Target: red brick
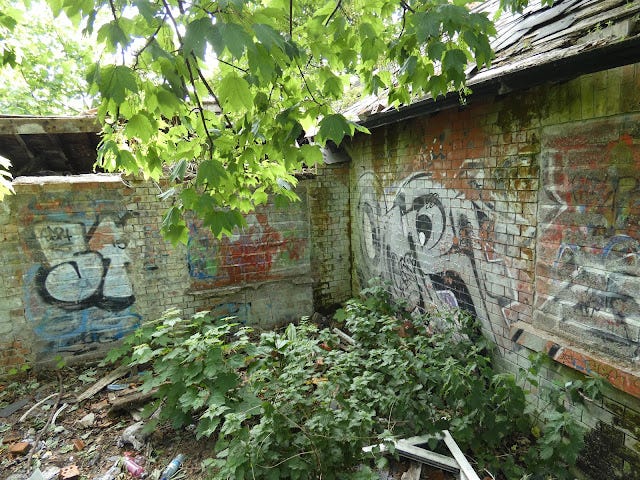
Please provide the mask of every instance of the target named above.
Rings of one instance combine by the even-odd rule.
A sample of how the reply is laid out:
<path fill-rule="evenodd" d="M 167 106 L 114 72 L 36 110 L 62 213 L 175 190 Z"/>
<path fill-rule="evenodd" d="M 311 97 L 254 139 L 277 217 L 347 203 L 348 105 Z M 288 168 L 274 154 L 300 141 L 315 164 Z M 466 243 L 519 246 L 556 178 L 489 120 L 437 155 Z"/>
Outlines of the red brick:
<path fill-rule="evenodd" d="M 10 445 L 9 448 L 9 453 L 13 455 L 18 456 L 24 455 L 30 450 L 31 446 L 31 444 L 27 442 L 18 442 L 20 443 L 15 443 Z"/>

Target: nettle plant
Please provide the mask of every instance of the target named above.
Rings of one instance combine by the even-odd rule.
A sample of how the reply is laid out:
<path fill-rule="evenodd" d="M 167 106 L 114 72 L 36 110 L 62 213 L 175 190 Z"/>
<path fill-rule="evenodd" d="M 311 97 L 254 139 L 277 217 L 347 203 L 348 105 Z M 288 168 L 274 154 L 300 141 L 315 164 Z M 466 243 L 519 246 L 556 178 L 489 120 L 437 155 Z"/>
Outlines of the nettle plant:
<path fill-rule="evenodd" d="M 216 438 L 214 457 L 207 461 L 208 470 L 214 479 L 359 479 L 380 478 L 375 469 L 386 463 L 385 457 L 362 453 L 362 447 L 402 437 L 429 434 L 448 428 L 479 471 L 485 470 L 502 479 L 571 478 L 570 470 L 582 445 L 583 431 L 568 411 L 570 401 L 582 398 L 578 393 L 585 389 L 593 397 L 597 380 L 571 382 L 548 391 L 546 404 L 537 412 L 528 406 L 526 394 L 514 375 L 496 372 L 491 364 L 492 344 L 480 334 L 477 323 L 462 311 L 445 311 L 422 316 L 411 315 L 391 300 L 380 285 L 363 290 L 361 298 L 349 301 L 336 315 L 335 322 L 355 340 L 355 345 L 341 346 L 335 333 L 307 322 L 258 335 L 229 318 L 216 319 L 203 312 L 186 319 L 173 309 L 128 337 L 120 348 L 111 352 L 109 360 L 123 359 L 133 365 L 143 365 L 149 370 L 142 387 L 146 392 L 156 388 L 155 399 L 148 411 L 160 410 L 148 428 L 160 421 L 171 421 L 176 429 L 195 422 L 197 436 Z M 537 361 L 525 376 L 533 386 L 539 365 Z"/>

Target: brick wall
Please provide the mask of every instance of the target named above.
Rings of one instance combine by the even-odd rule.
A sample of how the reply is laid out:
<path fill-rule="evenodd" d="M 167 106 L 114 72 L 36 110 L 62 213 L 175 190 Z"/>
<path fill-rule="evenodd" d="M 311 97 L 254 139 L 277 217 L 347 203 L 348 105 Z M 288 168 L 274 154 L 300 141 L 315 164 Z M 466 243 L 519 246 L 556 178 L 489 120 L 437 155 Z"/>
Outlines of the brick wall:
<path fill-rule="evenodd" d="M 319 165 L 316 179 L 310 180 L 310 221 L 312 248 L 311 260 L 314 282 L 313 293 L 315 309 L 328 312 L 351 297 L 350 211 L 349 182 L 350 169 L 348 163 L 336 163 Z"/>
<path fill-rule="evenodd" d="M 611 384 L 604 401 L 575 412 L 593 430 L 589 438 L 592 464 L 582 465 L 593 478 L 640 478 L 638 466 L 640 446 L 640 281 L 640 65 L 632 65 L 500 97 L 470 101 L 469 105 L 375 129 L 370 137 L 360 136 L 352 144 L 351 201 L 354 286 L 360 288 L 371 276 L 383 277 L 394 295 L 404 297 L 414 309 L 423 310 L 435 306 L 460 306 L 478 317 L 486 334 L 496 342 L 504 369 L 526 368 L 530 351 L 546 352 L 555 361 L 554 368 L 543 373 L 545 382 L 596 372 Z M 597 453 L 609 448 L 616 452 L 608 457 Z"/>
<path fill-rule="evenodd" d="M 86 176 L 22 178 L 13 183 L 17 193 L 0 204 L 0 237 L 3 247 L 0 253 L 0 353 L 0 372 L 27 362 L 49 361 L 57 355 L 75 357 L 99 352 L 146 320 L 156 318 L 168 307 L 179 307 L 187 315 L 206 309 L 223 316 L 232 315 L 251 325 L 267 327 L 297 319 L 312 312 L 307 192 L 304 185 L 297 190 L 303 201 L 284 208 L 268 205 L 247 217 L 248 227 L 228 239 L 216 240 L 195 221 L 190 222 L 190 244 L 174 248 L 161 237 L 160 228 L 164 206 L 158 199 L 159 188 L 150 183 L 120 180 L 117 176 L 87 175 Z"/>

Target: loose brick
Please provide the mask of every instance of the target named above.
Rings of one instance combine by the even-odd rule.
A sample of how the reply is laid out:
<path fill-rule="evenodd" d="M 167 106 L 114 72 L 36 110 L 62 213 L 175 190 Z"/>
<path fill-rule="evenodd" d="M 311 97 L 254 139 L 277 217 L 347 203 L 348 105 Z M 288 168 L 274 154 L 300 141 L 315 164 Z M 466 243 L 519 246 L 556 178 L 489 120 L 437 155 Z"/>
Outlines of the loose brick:
<path fill-rule="evenodd" d="M 20 442 L 9 445 L 9 453 L 15 456 L 21 456 L 26 454 L 31 448 L 31 444 L 28 442 Z"/>

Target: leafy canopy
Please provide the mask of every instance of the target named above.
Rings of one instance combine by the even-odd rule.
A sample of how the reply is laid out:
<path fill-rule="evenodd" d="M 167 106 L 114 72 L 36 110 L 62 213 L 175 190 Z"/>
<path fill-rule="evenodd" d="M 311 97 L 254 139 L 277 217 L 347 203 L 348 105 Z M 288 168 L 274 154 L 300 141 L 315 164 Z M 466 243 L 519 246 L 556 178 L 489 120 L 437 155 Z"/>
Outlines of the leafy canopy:
<path fill-rule="evenodd" d="M 34 0 L 27 5 L 14 3 L 13 7 L 4 0 L 0 0 L 0 62 L 6 64 L 5 69 L 0 69 L 0 114 L 35 115 L 77 114 L 92 108 L 96 99 L 88 94 L 88 85 L 85 79 L 86 71 L 95 61 L 94 47 L 83 41 L 79 31 L 75 36 L 70 22 L 54 18 L 44 0 Z M 6 12 L 11 12 L 11 36 L 3 43 L 1 24 L 10 16 Z"/>
<path fill-rule="evenodd" d="M 174 186 L 166 190 L 173 205 L 166 215 L 162 230 L 174 242 L 187 240 L 183 213 L 194 210 L 216 234 L 229 233 L 233 226 L 243 223 L 241 214 L 266 201 L 266 193 L 293 200 L 296 194 L 286 187 L 297 182 L 292 172 L 321 160 L 320 146 L 329 140 L 337 142 L 363 128 L 333 110 L 332 106 L 356 83 L 366 94 L 388 89 L 390 101 L 399 106 L 425 94 L 435 96 L 463 88 L 466 64 L 488 65 L 492 56 L 488 38 L 495 30 L 487 15 L 469 12 L 467 0 L 177 0 L 47 0 L 56 14 L 63 13 L 105 45 L 112 61 L 96 63 L 87 76 L 92 92 L 101 96 L 98 114 L 105 133 L 97 155 L 100 166 L 157 179 L 167 170 Z M 527 0 L 501 0 L 502 8 L 522 8 Z M 300 145 L 305 134 L 315 133 L 316 145 Z M 4 63 L 12 61 L 11 50 L 0 50 Z M 1 18 L 0 28 L 11 29 L 11 23 Z"/>

